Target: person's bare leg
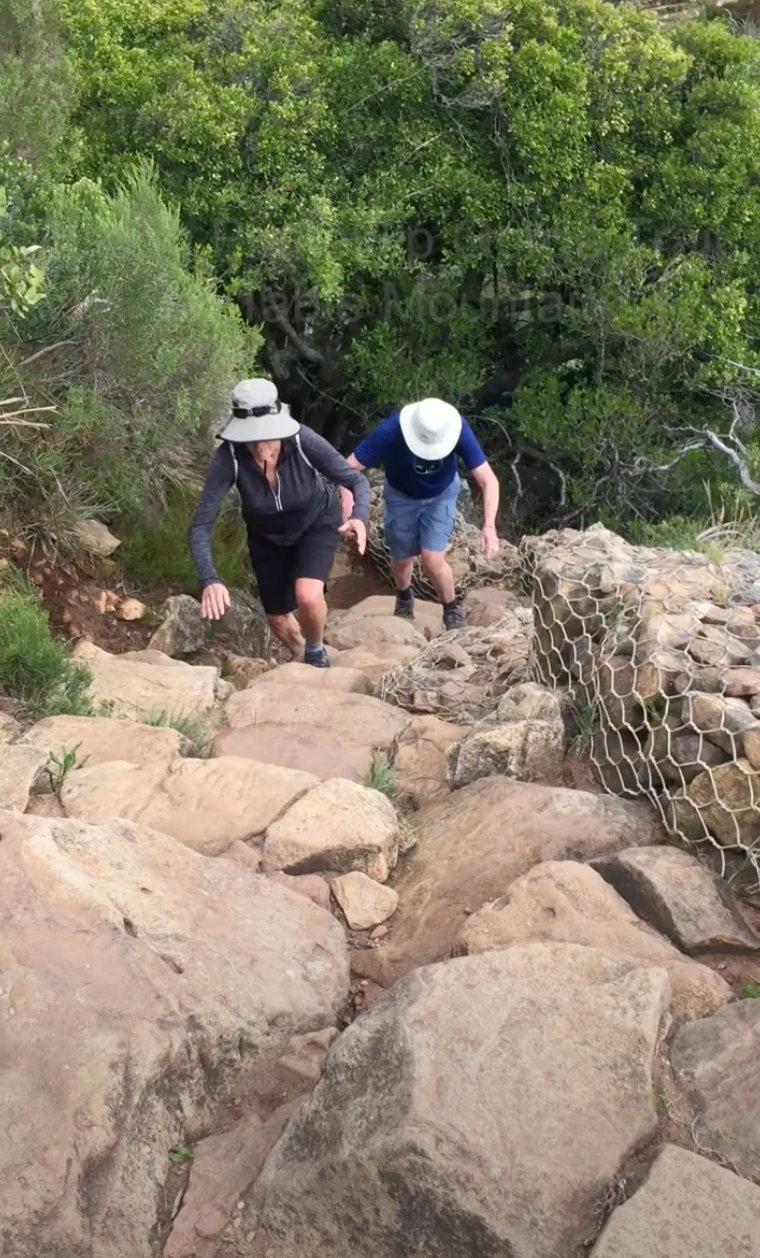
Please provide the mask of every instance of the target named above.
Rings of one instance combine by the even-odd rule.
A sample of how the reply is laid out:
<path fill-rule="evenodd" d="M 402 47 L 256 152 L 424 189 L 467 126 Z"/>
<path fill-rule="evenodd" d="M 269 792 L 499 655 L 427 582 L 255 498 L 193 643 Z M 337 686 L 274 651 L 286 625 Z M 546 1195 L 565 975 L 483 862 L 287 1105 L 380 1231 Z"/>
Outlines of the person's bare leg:
<path fill-rule="evenodd" d="M 268 623 L 272 632 L 292 653 L 297 658 L 302 657 L 304 650 L 304 639 L 296 617 L 292 614 L 267 617 Z"/>
<path fill-rule="evenodd" d="M 410 588 L 413 570 L 413 559 L 392 559 L 391 563 L 394 582 L 396 589 L 400 591 L 405 591 Z"/>
<path fill-rule="evenodd" d="M 322 645 L 327 612 L 327 607 L 324 591 L 324 582 L 309 578 L 301 578 L 296 581 L 296 597 L 298 605 L 298 618 L 306 645 L 310 647 L 318 647 Z"/>
<path fill-rule="evenodd" d="M 441 602 L 445 606 L 456 601 L 456 591 L 455 582 L 452 571 L 443 553 L 422 550 L 421 555 L 422 566 L 437 592 Z"/>

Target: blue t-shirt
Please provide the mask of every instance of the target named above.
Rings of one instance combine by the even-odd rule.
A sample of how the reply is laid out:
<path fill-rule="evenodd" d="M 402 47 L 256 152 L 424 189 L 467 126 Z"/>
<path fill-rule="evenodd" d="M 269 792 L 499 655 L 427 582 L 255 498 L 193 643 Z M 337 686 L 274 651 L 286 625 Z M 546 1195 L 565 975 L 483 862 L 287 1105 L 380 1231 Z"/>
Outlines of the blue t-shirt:
<path fill-rule="evenodd" d="M 486 458 L 469 424 L 463 418 L 461 435 L 454 451 L 445 458 L 433 461 L 421 459 L 410 450 L 404 439 L 400 424 L 399 413 L 395 412 L 383 421 L 356 449 L 355 458 L 365 468 L 384 467 L 387 482 L 396 490 L 413 499 L 436 498 L 450 486 L 457 472 L 457 458 L 461 457 L 468 470 L 472 471 L 486 463 Z"/>

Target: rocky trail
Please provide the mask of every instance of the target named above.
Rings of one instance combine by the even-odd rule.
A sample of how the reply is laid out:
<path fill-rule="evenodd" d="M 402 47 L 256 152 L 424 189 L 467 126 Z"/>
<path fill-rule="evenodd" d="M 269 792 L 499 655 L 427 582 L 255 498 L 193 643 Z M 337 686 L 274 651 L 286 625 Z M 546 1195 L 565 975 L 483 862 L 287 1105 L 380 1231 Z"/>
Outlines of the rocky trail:
<path fill-rule="evenodd" d="M 117 655 L 81 637 L 75 651 L 90 667 L 104 717 L 51 717 L 32 726 L 5 723 L 0 766 L 0 1248 L 8 1258 L 642 1258 L 760 1258 L 760 939 L 757 908 L 716 855 L 721 845 L 672 843 L 663 823 L 689 806 L 719 835 L 723 810 L 739 826 L 740 842 L 721 847 L 742 855 L 760 832 L 754 741 L 760 729 L 760 597 L 747 570 L 635 552 L 603 530 L 531 540 L 515 556 L 512 588 L 472 585 L 465 598 L 468 629 L 443 635 L 439 607 L 419 601 L 414 623 L 392 617 L 393 600 L 346 567 L 334 575 L 345 591 L 327 626 L 331 670 L 271 661 L 254 606 L 240 603 L 233 649 L 209 641 L 192 598 L 173 598 L 152 637 Z M 579 689 L 594 687 L 594 724 L 581 720 Z M 610 793 L 610 764 L 636 775 Z M 145 724 L 145 713 L 183 717 L 172 724 Z M 625 617 L 633 593 L 637 623 Z"/>

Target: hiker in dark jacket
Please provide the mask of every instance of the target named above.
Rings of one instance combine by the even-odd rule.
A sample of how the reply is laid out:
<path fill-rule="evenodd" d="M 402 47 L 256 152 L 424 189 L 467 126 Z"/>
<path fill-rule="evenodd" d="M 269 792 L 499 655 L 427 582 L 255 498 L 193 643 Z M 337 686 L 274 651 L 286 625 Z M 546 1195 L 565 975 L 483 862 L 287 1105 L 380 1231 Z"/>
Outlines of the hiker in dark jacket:
<path fill-rule="evenodd" d="M 365 553 L 370 500 L 368 482 L 325 439 L 293 419 L 288 407 L 280 402 L 275 384 L 262 378 L 240 382 L 233 392 L 231 417 L 218 436 L 223 443 L 213 456 L 190 532 L 190 546 L 202 588 L 201 613 L 206 619 L 219 620 L 230 605 L 229 593 L 213 565 L 211 536 L 224 496 L 234 484 L 238 489 L 248 536 L 249 553 L 259 593 L 271 630 L 296 655 L 317 668 L 330 666 L 322 638 L 327 614 L 325 587 L 341 534 L 352 534 L 360 555 Z M 341 503 L 326 481 L 349 490 L 353 497 L 353 515 L 342 525 Z"/>

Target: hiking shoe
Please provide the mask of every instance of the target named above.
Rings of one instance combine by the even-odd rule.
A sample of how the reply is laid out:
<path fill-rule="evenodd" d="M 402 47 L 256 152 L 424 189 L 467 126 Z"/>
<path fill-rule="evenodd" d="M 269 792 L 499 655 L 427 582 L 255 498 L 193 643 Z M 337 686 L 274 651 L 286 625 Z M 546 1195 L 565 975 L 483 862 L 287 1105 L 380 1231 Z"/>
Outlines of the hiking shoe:
<path fill-rule="evenodd" d="M 307 644 L 305 648 L 304 662 L 308 665 L 319 668 L 328 668 L 331 666 L 328 654 L 324 645 L 316 646 L 310 646 Z"/>
<path fill-rule="evenodd" d="M 411 593 L 410 596 L 406 598 L 397 595 L 395 604 L 394 615 L 403 618 L 410 619 L 414 619 L 414 597 Z"/>
<path fill-rule="evenodd" d="M 444 624 L 446 631 L 462 629 L 467 627 L 466 617 L 457 605 L 444 609 L 443 618 Z"/>

